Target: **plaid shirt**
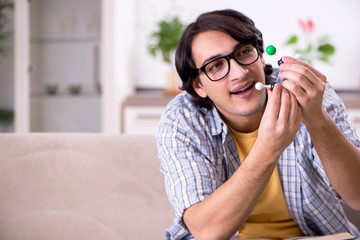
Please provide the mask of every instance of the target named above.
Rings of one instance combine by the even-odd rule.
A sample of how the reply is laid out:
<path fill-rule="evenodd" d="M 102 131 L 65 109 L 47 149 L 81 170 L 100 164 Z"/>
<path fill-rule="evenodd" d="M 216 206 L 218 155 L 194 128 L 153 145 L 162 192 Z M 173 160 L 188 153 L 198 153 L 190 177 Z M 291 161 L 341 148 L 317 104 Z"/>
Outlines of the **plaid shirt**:
<path fill-rule="evenodd" d="M 159 155 L 161 162 L 161 170 L 165 178 L 165 186 L 169 199 L 175 210 L 174 225 L 166 231 L 166 239 L 194 239 L 182 219 L 184 210 L 206 198 L 233 175 L 240 165 L 240 161 L 234 141 L 226 125 L 215 108 L 208 110 L 194 106 L 191 101 L 191 96 L 185 92 L 180 94 L 171 101 L 164 112 L 157 129 L 157 140 Z M 293 142 L 289 145 L 280 157 L 278 163 L 279 175 L 288 208 L 291 216 L 298 224 L 305 235 L 312 236 L 330 234 L 341 232 L 349 232 L 358 237 L 360 233 L 347 219 L 341 205 L 341 200 L 339 196 L 331 185 L 305 126 L 302 122 Z M 329 84 L 327 84 L 323 100 L 323 106 L 342 131 L 355 146 L 360 148 L 360 141 L 354 128 L 348 123 L 346 110 L 343 103 Z"/>

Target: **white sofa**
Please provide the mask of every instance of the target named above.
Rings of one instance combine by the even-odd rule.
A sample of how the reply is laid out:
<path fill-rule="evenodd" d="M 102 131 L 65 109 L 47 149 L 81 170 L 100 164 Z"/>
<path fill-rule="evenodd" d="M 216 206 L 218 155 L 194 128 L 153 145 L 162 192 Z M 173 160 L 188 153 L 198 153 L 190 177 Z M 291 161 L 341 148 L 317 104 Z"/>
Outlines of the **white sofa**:
<path fill-rule="evenodd" d="M 166 228 L 170 226 L 172 222 L 173 210 L 168 201 L 164 188 L 163 177 L 159 170 L 160 162 L 157 157 L 157 151 L 154 136 L 140 136 L 88 134 L 0 134 L 0 240 L 7 240 L 112 240 L 163 239 Z"/>
<path fill-rule="evenodd" d="M 113 240 L 164 239 L 164 230 L 172 224 L 173 210 L 168 201 L 164 188 L 163 177 L 159 170 L 160 164 L 157 155 L 157 150 L 154 136 L 130 135 L 120 135 L 49 133 L 40 134 L 0 134 L 0 240 Z M 349 218 L 360 228 L 360 211 L 347 210 Z"/>

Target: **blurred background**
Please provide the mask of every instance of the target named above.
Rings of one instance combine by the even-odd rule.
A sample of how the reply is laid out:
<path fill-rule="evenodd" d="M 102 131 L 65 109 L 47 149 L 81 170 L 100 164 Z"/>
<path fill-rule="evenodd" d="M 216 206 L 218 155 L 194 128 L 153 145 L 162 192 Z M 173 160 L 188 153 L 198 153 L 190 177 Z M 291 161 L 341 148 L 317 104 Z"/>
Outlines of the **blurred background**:
<path fill-rule="evenodd" d="M 132 0 L 128 1 L 112 0 L 31 0 L 1 0 L 0 17 L 0 33 L 7 37 L 0 37 L 0 63 L 0 132 L 80 132 L 127 133 L 133 134 L 142 133 L 154 134 L 156 125 L 167 102 L 178 93 L 179 80 L 176 75 L 173 60 L 174 45 L 184 26 L 193 21 L 201 13 L 218 9 L 231 8 L 242 12 L 254 20 L 257 27 L 262 31 L 265 45 L 273 44 L 277 49 L 277 56 L 264 55 L 266 62 L 275 64 L 280 56 L 293 55 L 299 51 L 310 60 L 312 64 L 326 75 L 330 83 L 340 94 L 349 110 L 351 121 L 358 125 L 360 121 L 360 67 L 358 63 L 360 31 L 360 0 L 271 0 L 255 0 L 251 1 L 235 0 L 214 1 L 166 0 Z M 168 54 L 168 59 L 163 57 L 163 53 Z M 15 6 L 4 7 L 8 3 Z"/>

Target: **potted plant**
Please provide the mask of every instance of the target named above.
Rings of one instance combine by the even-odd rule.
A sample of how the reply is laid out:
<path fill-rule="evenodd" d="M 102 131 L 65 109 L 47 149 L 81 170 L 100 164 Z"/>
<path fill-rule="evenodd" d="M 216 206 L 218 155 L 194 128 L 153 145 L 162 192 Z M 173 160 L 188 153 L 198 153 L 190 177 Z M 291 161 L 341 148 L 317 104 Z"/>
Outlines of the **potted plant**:
<path fill-rule="evenodd" d="M 5 31 L 5 26 L 7 22 L 7 18 L 6 11 L 9 10 L 13 9 L 13 3 L 12 1 L 4 0 L 0 0 L 0 55 L 3 55 L 6 51 L 6 47 L 5 49 L 4 42 L 6 41 L 10 34 L 9 33 Z"/>
<path fill-rule="evenodd" d="M 183 31 L 184 25 L 180 19 L 176 16 L 169 19 L 163 20 L 158 23 L 158 29 L 151 34 L 150 39 L 151 43 L 149 44 L 148 49 L 149 53 L 153 56 L 155 56 L 159 53 L 161 53 L 163 61 L 168 65 L 173 66 L 174 64 L 173 60 L 175 51 Z M 168 74 L 167 92 L 171 92 L 176 91 L 177 89 L 175 75 L 176 77 L 175 71 Z"/>
<path fill-rule="evenodd" d="M 305 47 L 302 48 L 298 45 L 300 41 L 300 37 L 295 34 L 290 36 L 286 42 L 285 45 L 293 47 L 295 53 L 301 54 L 304 61 L 311 64 L 313 59 L 322 61 L 326 63 L 330 63 L 330 59 L 335 52 L 335 46 L 330 43 L 330 36 L 325 35 L 323 36 L 317 37 L 314 42 L 313 36 L 311 36 L 314 32 L 314 22 L 310 19 L 304 20 L 299 18 L 299 25 L 302 31 L 304 39 L 303 39 L 306 44 Z"/>
<path fill-rule="evenodd" d="M 10 35 L 11 34 L 5 31 L 5 26 L 7 22 L 7 18 L 6 11 L 13 9 L 13 3 L 12 1 L 4 0 L 0 0 L 0 55 L 4 55 L 6 52 L 6 48 L 4 44 Z M 4 108 L 0 108 L 0 131 L 3 132 L 7 131 L 10 126 L 12 126 L 14 119 L 14 114 L 13 110 Z"/>
<path fill-rule="evenodd" d="M 6 132 L 10 126 L 12 126 L 14 119 L 14 112 L 12 110 L 3 108 L 0 108 L 0 132 Z"/>

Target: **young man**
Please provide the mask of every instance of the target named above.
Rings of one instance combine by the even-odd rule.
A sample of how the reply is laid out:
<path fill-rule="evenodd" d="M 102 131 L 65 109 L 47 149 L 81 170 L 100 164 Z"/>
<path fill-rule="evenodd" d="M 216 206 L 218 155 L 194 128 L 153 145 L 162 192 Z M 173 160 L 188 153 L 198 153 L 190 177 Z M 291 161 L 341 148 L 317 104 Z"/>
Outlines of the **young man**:
<path fill-rule="evenodd" d="M 348 122 L 343 104 L 321 73 L 305 63 L 290 57 L 282 57 L 280 78 L 289 80 L 275 86 L 273 90 L 256 90 L 254 86 L 257 82 L 266 83 L 277 77 L 278 73 L 264 63 L 262 34 L 254 25 L 253 21 L 237 11 L 223 10 L 203 14 L 185 29 L 176 53 L 176 66 L 185 90 L 169 103 L 158 126 L 157 139 L 160 160 L 169 199 L 175 210 L 174 225 L 166 232 L 167 239 L 228 239 L 235 235 L 241 238 L 284 238 L 305 235 L 309 236 L 348 232 L 358 236 L 360 232 L 347 220 L 341 205 L 342 200 L 355 209 L 360 209 L 360 141 L 354 129 Z"/>

